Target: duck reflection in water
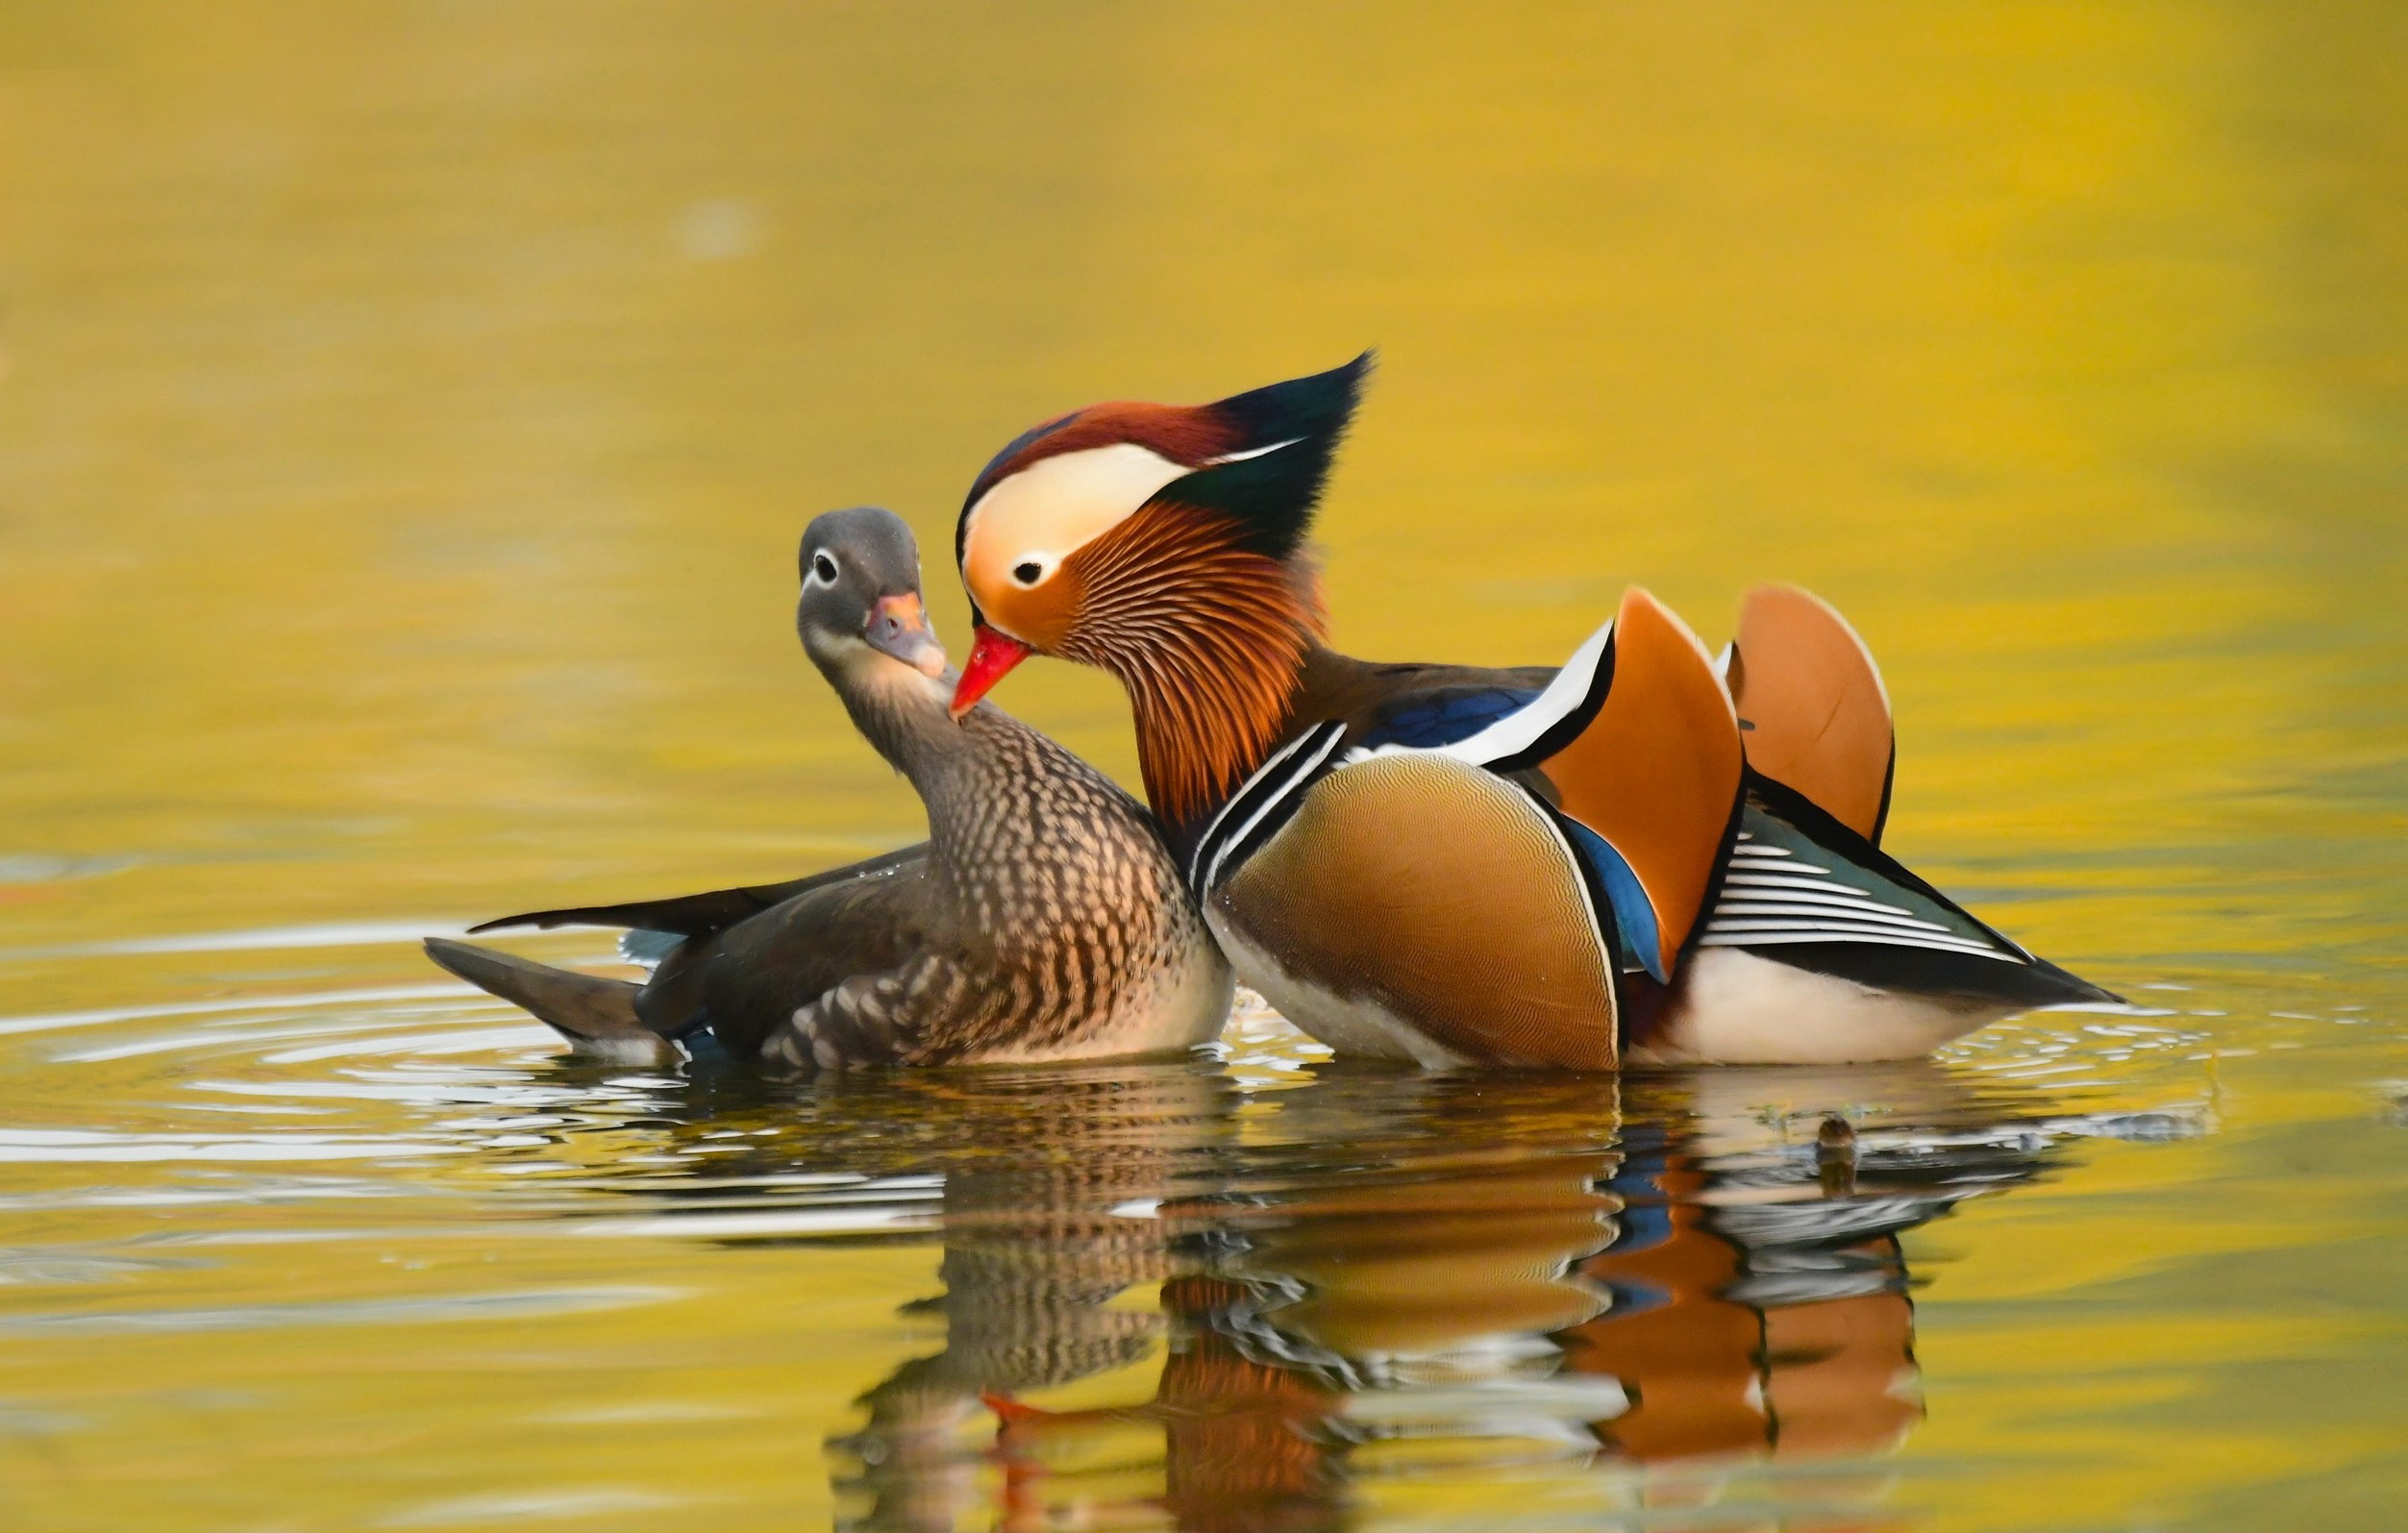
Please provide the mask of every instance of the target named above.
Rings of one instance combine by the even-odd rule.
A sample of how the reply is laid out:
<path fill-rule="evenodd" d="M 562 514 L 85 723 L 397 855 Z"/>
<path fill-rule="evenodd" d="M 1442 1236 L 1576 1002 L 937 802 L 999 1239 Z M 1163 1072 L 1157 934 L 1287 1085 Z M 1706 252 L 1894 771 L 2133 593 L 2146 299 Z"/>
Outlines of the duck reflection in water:
<path fill-rule="evenodd" d="M 863 1168 L 849 1124 L 882 1125 L 877 1170 L 942 1173 L 943 1296 L 911 1306 L 945 1322 L 942 1348 L 906 1363 L 864 1397 L 865 1424 L 835 1447 L 845 1527 L 947 1530 L 981 1515 L 1005 1529 L 1143 1523 L 1209 1530 L 1299 1530 L 1349 1525 L 1366 1486 L 1499 1469 L 1646 1467 L 1615 1492 L 1657 1506 L 1680 1492 L 1652 1467 L 1687 1463 L 1711 1474 L 1767 1459 L 1874 1456 L 1896 1446 L 1920 1419 L 1906 1261 L 1898 1237 L 1968 1198 L 2029 1180 L 2055 1152 L 2046 1103 L 1988 1096 L 1957 1074 L 1923 1063 L 1878 1069 L 1721 1071 L 1612 1080 L 1397 1075 L 1331 1066 L 1296 1088 L 1249 1094 L 1208 1068 L 980 1073 L 824 1086 L 809 1139 Z M 1816 1499 L 1848 1493 L 1823 1474 Z"/>

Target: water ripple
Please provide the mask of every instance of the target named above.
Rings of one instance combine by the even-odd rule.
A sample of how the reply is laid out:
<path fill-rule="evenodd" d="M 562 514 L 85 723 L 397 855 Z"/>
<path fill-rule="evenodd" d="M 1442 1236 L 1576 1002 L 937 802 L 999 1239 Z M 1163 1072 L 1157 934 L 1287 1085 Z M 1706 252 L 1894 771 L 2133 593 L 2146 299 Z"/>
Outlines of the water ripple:
<path fill-rule="evenodd" d="M 668 1287 L 627 1285 L 489 1292 L 406 1298 L 335 1301 L 200 1309 L 171 1309 L 0 1317 L 0 1333 L 31 1337 L 129 1333 L 164 1334 L 316 1326 L 389 1325 L 473 1321 L 507 1321 L 609 1310 L 666 1302 L 686 1297 L 685 1291 Z"/>

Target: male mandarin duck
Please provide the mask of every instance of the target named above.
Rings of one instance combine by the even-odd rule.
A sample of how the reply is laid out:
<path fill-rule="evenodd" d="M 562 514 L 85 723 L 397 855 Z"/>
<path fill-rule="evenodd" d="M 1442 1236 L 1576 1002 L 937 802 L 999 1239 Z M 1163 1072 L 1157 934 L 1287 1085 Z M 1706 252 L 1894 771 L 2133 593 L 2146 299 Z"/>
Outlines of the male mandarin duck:
<path fill-rule="evenodd" d="M 977 626 L 954 706 L 967 709 L 1031 652 L 1097 665 L 1121 680 L 1132 703 L 1143 782 L 1192 889 L 1239 974 L 1299 1026 L 1341 1052 L 1418 1061 L 1603 1069 L 1626 1061 L 1843 1062 L 1918 1056 L 1989 1020 L 2042 1004 L 2114 1000 L 1979 922 L 1879 850 L 1894 752 L 1889 703 L 1870 654 L 1837 613 L 1803 591 L 1775 586 L 1749 597 L 1734 646 L 1718 665 L 1680 620 L 1642 589 L 1559 670 L 1364 662 L 1330 650 L 1303 541 L 1371 359 L 1369 354 L 1342 367 L 1195 407 L 1105 403 L 1043 424 L 1009 443 L 976 479 L 960 515 L 956 549 Z"/>
<path fill-rule="evenodd" d="M 815 518 L 802 541 L 798 632 L 863 736 L 924 798 L 931 834 L 927 843 L 782 885 L 721 890 L 664 901 L 514 915 L 475 928 L 593 923 L 664 933 L 675 943 L 646 985 L 566 972 L 467 944 L 430 938 L 429 955 L 452 973 L 533 1012 L 585 1052 L 654 1063 L 678 1058 L 673 1041 L 706 1028 L 733 1055 L 803 1072 L 860 1065 L 1055 1061 L 1179 1051 L 1210 1041 L 1226 1020 L 1234 983 L 1144 807 L 1088 765 L 989 705 L 950 719 L 955 681 L 924 615 L 915 540 L 892 512 L 865 507 Z"/>

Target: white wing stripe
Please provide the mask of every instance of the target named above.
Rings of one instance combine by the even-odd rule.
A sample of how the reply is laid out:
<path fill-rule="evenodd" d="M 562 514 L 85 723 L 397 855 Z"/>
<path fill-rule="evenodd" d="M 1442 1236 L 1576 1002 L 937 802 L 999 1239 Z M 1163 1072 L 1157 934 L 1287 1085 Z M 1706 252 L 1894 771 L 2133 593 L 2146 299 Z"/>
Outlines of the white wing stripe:
<path fill-rule="evenodd" d="M 1908 894 L 1903 888 L 1875 893 L 1836 878 L 1831 869 L 1803 860 L 1799 850 L 1765 842 L 1744 829 L 1735 845 L 1715 907 L 1698 940 L 1701 946 L 1750 948 L 1817 943 L 1860 944 L 1912 948 L 2020 964 L 2032 960 L 2012 943 L 1967 918 L 1973 930 L 1947 924 L 1948 916 L 1886 900 L 1881 893 Z M 1819 851 L 1848 864 L 1846 853 L 1825 846 Z"/>
<path fill-rule="evenodd" d="M 1740 917 L 1707 927 L 1707 934 L 1718 936 L 1775 936 L 1785 934 L 1795 941 L 1857 941 L 1880 935 L 1924 949 L 1951 949 L 1968 953 L 1993 953 L 1996 950 L 1954 934 L 1933 934 L 1929 931 L 1899 931 L 1897 927 L 1875 927 L 1873 922 L 1803 922 L 1800 919 Z"/>
<path fill-rule="evenodd" d="M 1725 918 L 1719 913 L 1708 925 L 1710 929 L 1721 930 L 1795 928 L 1835 931 L 1859 928 L 1887 930 L 1922 939 L 1979 947 L 1987 945 L 1954 932 L 1902 927 L 1894 923 L 1825 910 L 1775 910 L 1738 913 Z"/>
<path fill-rule="evenodd" d="M 1891 912 L 1875 907 L 1858 906 L 1830 902 L 1726 900 L 1718 904 L 1711 925 L 1720 923 L 1722 916 L 1782 916 L 1800 920 L 1842 919 L 1948 935 L 1958 940 L 1969 940 L 1940 925 L 1900 913 Z"/>
<path fill-rule="evenodd" d="M 1535 699 L 1482 729 L 1457 742 L 1430 749 L 1435 753 L 1480 766 L 1525 752 L 1587 698 L 1612 630 L 1610 620 L 1585 642 Z M 1360 755 L 1375 756 L 1418 749 L 1386 744 Z"/>
<path fill-rule="evenodd" d="M 1792 877 L 1788 870 L 1765 872 L 1750 868 L 1733 868 L 1726 876 L 1725 883 L 1744 883 L 1750 886 L 1771 889 L 1790 889 L 1871 899 L 1874 897 L 1827 878 Z"/>
<path fill-rule="evenodd" d="M 1915 920 L 1934 925 L 1936 929 L 1949 929 L 1909 910 L 1883 902 L 1846 887 L 1805 888 L 1790 883 L 1734 878 L 1725 879 L 1722 900 L 1750 899 L 1787 903 L 1826 905 L 1903 919 Z"/>
<path fill-rule="evenodd" d="M 1700 947 L 1734 947 L 1750 948 L 1782 945 L 1839 942 L 1913 948 L 1980 956 L 2013 964 L 2020 961 L 2007 953 L 1965 943 L 1947 942 L 1877 931 L 1851 932 L 1843 934 L 1779 929 L 1765 931 L 1725 932 L 1710 929 L 1698 939 Z"/>
<path fill-rule="evenodd" d="M 1821 866 L 1797 860 L 1795 853 L 1782 849 L 1740 845 L 1734 847 L 1734 865 L 1744 862 L 1758 862 L 1769 868 L 1775 868 L 1787 871 L 1827 875 L 1830 870 Z"/>

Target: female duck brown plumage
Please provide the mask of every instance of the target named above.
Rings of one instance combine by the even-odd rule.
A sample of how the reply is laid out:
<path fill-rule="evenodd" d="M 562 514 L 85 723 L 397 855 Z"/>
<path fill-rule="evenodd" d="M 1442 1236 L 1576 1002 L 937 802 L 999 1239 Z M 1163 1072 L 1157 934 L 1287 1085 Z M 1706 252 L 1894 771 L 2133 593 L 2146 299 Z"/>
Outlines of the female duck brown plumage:
<path fill-rule="evenodd" d="M 787 1068 L 1051 1061 L 1169 1052 L 1210 1041 L 1226 1019 L 1233 983 L 1146 810 L 1083 761 L 989 705 L 950 717 L 954 680 L 922 608 L 916 543 L 893 513 L 866 507 L 819 516 L 803 538 L 798 632 L 865 739 L 921 793 L 930 821 L 929 842 L 787 884 L 721 890 L 664 901 L 526 913 L 478 927 L 615 925 L 671 934 L 677 941 L 646 985 L 565 972 L 473 945 L 430 938 L 428 953 L 452 973 L 530 1010 L 586 1051 L 647 1061 L 675 1057 L 674 1041 L 706 1028 L 731 1053 Z"/>
<path fill-rule="evenodd" d="M 1130 694 L 1148 793 L 1211 926 L 1242 977 L 1300 1026 L 1342 1051 L 1419 1061 L 1607 1068 L 1628 1058 L 1760 1063 L 1835 1062 L 1917 1056 L 1988 1020 L 2035 1005 L 2114 998 L 2022 950 L 1880 852 L 1893 752 L 1889 704 L 1868 652 L 1833 610 L 1793 587 L 1751 594 L 1735 650 L 1719 668 L 1682 623 L 1642 590 L 1560 670 L 1368 663 L 1328 650 L 1303 543 L 1370 358 L 1198 407 L 1106 403 L 1045 423 L 1004 448 L 971 486 L 956 549 L 979 624 L 956 704 L 967 707 L 1029 653 L 1059 655 L 1111 671 Z"/>

